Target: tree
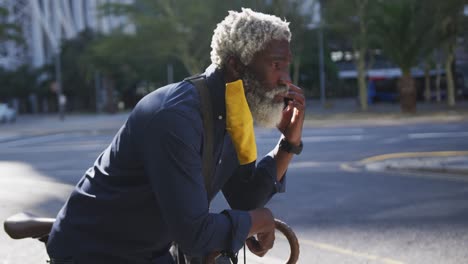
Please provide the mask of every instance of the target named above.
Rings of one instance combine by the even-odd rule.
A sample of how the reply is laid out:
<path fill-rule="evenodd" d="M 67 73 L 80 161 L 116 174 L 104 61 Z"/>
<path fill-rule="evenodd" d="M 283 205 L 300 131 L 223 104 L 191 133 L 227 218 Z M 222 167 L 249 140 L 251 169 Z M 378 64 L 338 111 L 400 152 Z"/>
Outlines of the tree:
<path fill-rule="evenodd" d="M 359 102 L 362 110 L 366 111 L 368 107 L 367 95 L 367 84 L 366 79 L 368 64 L 366 58 L 368 54 L 371 36 L 370 25 L 375 0 L 331 0 L 326 2 L 325 13 L 327 26 L 336 33 L 337 41 L 343 43 L 344 49 L 351 48 L 353 52 L 358 75 L 357 77 L 359 93 Z"/>
<path fill-rule="evenodd" d="M 300 13 L 303 0 L 289 1 L 273 1 L 249 0 L 239 1 L 191 0 L 172 1 L 168 0 L 136 0 L 129 4 L 115 3 L 109 2 L 101 7 L 101 15 L 109 15 L 125 17 L 133 28 L 133 32 L 126 30 L 128 23 L 108 34 L 96 37 L 86 50 L 85 54 L 80 61 L 85 65 L 91 77 L 97 71 L 109 81 L 122 94 L 129 94 L 136 90 L 141 91 L 150 91 L 167 83 L 167 65 L 173 65 L 175 79 L 179 80 L 184 77 L 202 72 L 210 63 L 210 49 L 211 38 L 216 25 L 228 14 L 228 10 L 238 10 L 242 7 L 249 7 L 255 10 L 271 13 L 291 21 L 290 27 L 293 32 L 292 48 L 295 55 L 293 62 L 294 80 L 300 83 L 300 79 L 313 79 L 304 77 L 300 72 L 313 71 L 302 68 L 300 64 L 311 65 L 308 61 L 312 58 L 308 53 L 306 58 L 304 47 L 310 47 L 307 36 L 311 32 L 305 28 L 311 14 Z"/>
<path fill-rule="evenodd" d="M 457 38 L 461 35 L 463 27 L 462 25 L 464 17 L 463 11 L 466 0 L 452 0 L 450 1 L 433 1 L 435 6 L 437 6 L 435 15 L 437 23 L 437 32 L 439 37 L 440 45 L 445 54 L 445 61 L 444 65 L 447 84 L 447 104 L 450 106 L 455 106 L 455 87 L 453 66 L 455 57 L 455 48 L 457 44 Z"/>
<path fill-rule="evenodd" d="M 62 91 L 68 98 L 68 105 L 73 109 L 91 109 L 93 101 L 95 97 L 94 90 L 94 82 L 92 82 L 92 78 L 89 78 L 88 67 L 82 62 L 82 58 L 93 39 L 95 34 L 89 30 L 85 30 L 74 38 L 63 42 L 61 46 L 60 61 L 61 59 Z M 51 73 L 55 78 L 55 68 Z"/>
<path fill-rule="evenodd" d="M 134 29 L 126 32 L 125 28 L 128 24 L 115 30 L 110 34 L 96 38 L 87 50 L 82 60 L 91 76 L 98 72 L 102 75 L 104 89 L 107 95 L 107 102 L 113 102 L 115 95 L 114 89 L 124 94 L 130 94 L 132 90 L 141 90 L 134 87 L 149 86 L 148 92 L 157 87 L 167 84 L 168 80 L 166 73 L 168 67 L 172 65 L 177 79 L 202 72 L 209 64 L 210 45 L 212 33 L 217 23 L 227 14 L 227 10 L 237 7 L 240 3 L 224 2 L 212 0 L 196 1 L 183 0 L 179 1 L 161 0 L 136 0 L 129 4 L 117 3 L 108 3 L 100 7 L 101 15 L 123 16 Z"/>
<path fill-rule="evenodd" d="M 8 71 L 0 68 L 0 84 L 1 82 L 0 91 L 0 100 L 6 100 L 16 98 L 20 104 L 19 107 L 21 112 L 26 112 L 28 107 L 27 106 L 28 96 L 30 96 L 32 92 L 36 90 L 37 84 L 38 74 L 38 70 L 32 69 L 26 65 L 24 65 L 12 71 Z M 32 108 L 28 110 L 35 110 L 33 105 L 30 105 Z"/>
<path fill-rule="evenodd" d="M 430 70 L 434 68 L 435 65 L 434 56 L 431 52 L 424 60 L 424 98 L 425 102 L 430 102 L 431 98 L 431 91 Z"/>
<path fill-rule="evenodd" d="M 20 43 L 24 42 L 21 33 L 21 28 L 17 25 L 13 23 L 8 23 L 8 18 L 9 14 L 8 9 L 1 7 L 0 8 L 0 43 L 10 40 Z"/>
<path fill-rule="evenodd" d="M 127 42 L 127 49 L 139 54 L 144 53 L 146 57 L 155 60 L 161 60 L 170 57 L 180 61 L 190 75 L 202 72 L 205 67 L 209 65 L 209 56 L 211 39 L 212 33 L 217 23 L 227 14 L 227 10 L 240 8 L 239 2 L 225 2 L 213 0 L 198 1 L 188 0 L 173 1 L 167 0 L 137 0 L 130 4 L 107 4 L 102 7 L 106 14 L 120 15 L 128 17 L 135 27 L 136 31 L 134 35 L 128 36 L 127 40 L 132 39 L 132 42 Z M 108 39 L 114 41 L 117 39 Z"/>
<path fill-rule="evenodd" d="M 292 0 L 290 1 L 274 0 L 269 4 L 264 3 L 262 7 L 258 10 L 268 13 L 275 14 L 275 15 L 286 19 L 290 24 L 290 29 L 292 33 L 291 45 L 293 49 L 292 74 L 293 83 L 299 83 L 299 77 L 301 70 L 301 65 L 304 59 L 303 58 L 304 49 L 308 43 L 305 42 L 305 35 L 311 30 L 307 27 L 312 23 L 312 17 L 310 13 L 304 12 L 305 0 Z"/>
<path fill-rule="evenodd" d="M 376 13 L 372 20 L 372 29 L 378 34 L 379 38 L 376 38 L 377 43 L 382 49 L 385 55 L 393 62 L 401 68 L 402 75 L 399 81 L 399 89 L 401 110 L 404 112 L 415 112 L 417 95 L 413 78 L 411 74 L 411 69 L 419 63 L 420 59 L 425 58 L 433 50 L 434 32 L 433 18 L 427 15 L 431 13 L 433 7 L 422 1 L 416 0 L 396 0 L 392 1 L 379 1 Z"/>

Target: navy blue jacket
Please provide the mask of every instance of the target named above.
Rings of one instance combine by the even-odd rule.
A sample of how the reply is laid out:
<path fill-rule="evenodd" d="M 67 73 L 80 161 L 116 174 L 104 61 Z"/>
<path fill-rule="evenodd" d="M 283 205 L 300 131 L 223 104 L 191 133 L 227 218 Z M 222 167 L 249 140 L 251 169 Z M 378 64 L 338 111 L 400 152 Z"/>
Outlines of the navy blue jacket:
<path fill-rule="evenodd" d="M 276 181 L 276 168 L 274 159 L 269 154 L 256 164 L 240 166 L 233 146 L 225 127 L 225 83 L 221 73 L 211 65 L 205 73 L 208 87 L 212 95 L 213 117 L 215 129 L 214 150 L 215 160 L 212 193 L 206 194 L 202 169 L 203 128 L 199 103 L 199 95 L 192 84 L 185 81 L 163 87 L 144 97 L 137 105 L 110 144 L 86 172 L 59 213 L 51 233 L 47 247 L 50 257 L 72 257 L 79 263 L 172 263 L 167 251 L 173 241 L 177 242 L 188 255 L 201 256 L 213 251 L 230 250 L 236 252 L 241 248 L 251 226 L 251 221 L 247 210 L 264 206 L 274 193 L 283 191 L 285 183 Z M 232 209 L 221 213 L 209 213 L 209 201 L 221 190 Z"/>

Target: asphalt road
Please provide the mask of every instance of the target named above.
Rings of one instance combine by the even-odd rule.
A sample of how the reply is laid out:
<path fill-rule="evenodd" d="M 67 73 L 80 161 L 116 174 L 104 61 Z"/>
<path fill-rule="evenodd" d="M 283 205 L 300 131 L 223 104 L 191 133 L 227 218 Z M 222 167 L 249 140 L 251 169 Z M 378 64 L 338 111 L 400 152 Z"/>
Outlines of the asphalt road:
<path fill-rule="evenodd" d="M 347 170 L 343 164 L 382 154 L 404 152 L 468 150 L 468 124 L 464 122 L 450 122 L 376 126 L 368 123 L 364 126 L 359 124 L 331 127 L 307 127 L 304 132 L 304 153 L 295 158 L 288 172 L 286 193 L 276 195 L 268 205 L 277 217 L 287 222 L 296 232 L 300 240 L 301 248 L 300 263 L 468 263 L 468 176 L 420 173 L 380 172 Z M 55 216 L 75 183 L 109 142 L 118 128 L 96 131 L 66 132 L 32 137 L 18 138 L 0 144 L 0 220 L 19 211 L 27 211 L 46 216 Z M 45 251 L 41 244 L 33 240 L 15 241 L 8 239 L 2 230 L 0 234 L 0 263 L 45 263 Z M 287 245 L 282 237 L 278 237 L 275 249 L 264 259 L 253 258 L 250 253 L 248 263 L 284 263 L 287 255 Z M 278 134 L 273 130 L 257 129 L 259 155 L 266 153 L 278 141 Z M 222 197 L 218 196 L 212 204 L 212 211 L 220 211 L 226 206 Z"/>

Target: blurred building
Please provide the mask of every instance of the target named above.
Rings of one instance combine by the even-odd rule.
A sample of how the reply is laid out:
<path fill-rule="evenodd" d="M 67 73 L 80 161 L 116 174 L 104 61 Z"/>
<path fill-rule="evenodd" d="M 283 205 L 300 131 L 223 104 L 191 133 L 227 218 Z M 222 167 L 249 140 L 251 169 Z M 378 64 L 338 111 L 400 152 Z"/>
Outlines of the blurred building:
<path fill-rule="evenodd" d="M 18 25 L 22 30 L 23 37 L 25 41 L 25 45 L 19 45 L 14 42 L 0 43 L 0 66 L 11 70 L 16 68 L 21 65 L 26 64 L 36 67 L 40 67 L 47 63 L 51 62 L 55 54 L 59 51 L 61 41 L 72 38 L 87 28 L 91 29 L 96 32 L 107 33 L 111 32 L 114 28 L 121 28 L 126 32 L 130 33 L 134 32 L 134 27 L 129 23 L 125 17 L 109 16 L 102 15 L 101 5 L 107 3 L 130 3 L 134 0 L 1 0 L 0 5 L 9 11 L 8 22 Z"/>

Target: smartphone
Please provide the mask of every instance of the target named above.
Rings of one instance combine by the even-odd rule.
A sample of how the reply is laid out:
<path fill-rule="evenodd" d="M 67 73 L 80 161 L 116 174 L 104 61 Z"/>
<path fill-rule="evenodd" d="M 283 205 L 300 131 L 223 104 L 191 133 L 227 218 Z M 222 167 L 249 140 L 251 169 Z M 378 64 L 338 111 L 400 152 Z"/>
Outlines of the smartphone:
<path fill-rule="evenodd" d="M 288 105 L 289 101 L 290 101 L 294 100 L 291 98 L 285 97 L 283 98 L 284 102 L 284 108 L 285 110 Z"/>

